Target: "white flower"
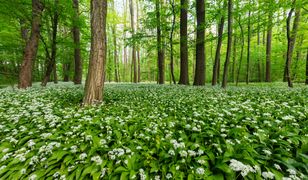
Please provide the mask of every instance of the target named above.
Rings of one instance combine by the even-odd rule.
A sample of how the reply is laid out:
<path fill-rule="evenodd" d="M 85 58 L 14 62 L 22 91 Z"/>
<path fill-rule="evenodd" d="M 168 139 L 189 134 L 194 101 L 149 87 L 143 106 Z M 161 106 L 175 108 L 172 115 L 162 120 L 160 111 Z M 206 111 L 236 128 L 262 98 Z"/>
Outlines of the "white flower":
<path fill-rule="evenodd" d="M 204 165 L 206 161 L 202 159 L 201 159 L 197 161 L 198 163 L 203 165 L 203 163 Z"/>
<path fill-rule="evenodd" d="M 269 172 L 262 172 L 262 176 L 266 179 L 274 179 L 274 177 L 275 177 L 273 173 Z"/>
<path fill-rule="evenodd" d="M 156 175 L 154 179 L 155 180 L 160 180 L 160 176 L 158 175 Z"/>
<path fill-rule="evenodd" d="M 172 174 L 170 173 L 169 172 L 166 176 L 167 179 L 171 179 L 172 178 Z"/>
<path fill-rule="evenodd" d="M 263 151 L 265 154 L 270 156 L 272 153 L 271 151 L 267 150 L 263 150 Z"/>
<path fill-rule="evenodd" d="M 0 171 L 6 168 L 8 166 L 4 165 L 0 167 Z"/>
<path fill-rule="evenodd" d="M 278 164 L 274 164 L 274 167 L 278 170 L 282 170 L 280 166 Z"/>
<path fill-rule="evenodd" d="M 34 174 L 30 176 L 29 179 L 30 180 L 36 180 L 37 179 L 37 175 L 35 174 Z"/>
<path fill-rule="evenodd" d="M 200 175 L 203 175 L 205 172 L 204 168 L 200 167 L 196 169 L 196 173 Z"/>
<path fill-rule="evenodd" d="M 6 148 L 2 150 L 3 153 L 7 153 L 9 150 L 9 148 Z"/>
<path fill-rule="evenodd" d="M 187 157 L 187 152 L 184 150 L 180 151 L 179 153 L 181 157 Z"/>
<path fill-rule="evenodd" d="M 168 152 L 169 155 L 174 156 L 175 154 L 174 150 L 170 149 Z"/>
<path fill-rule="evenodd" d="M 32 148 L 36 143 L 32 140 L 29 140 L 28 143 L 28 147 Z"/>
<path fill-rule="evenodd" d="M 230 161 L 231 163 L 229 165 L 230 168 L 235 171 L 241 171 L 241 175 L 244 177 L 250 172 L 254 172 L 255 174 L 256 170 L 251 167 L 250 165 L 246 165 L 241 162 L 234 159 L 231 159 Z"/>
<path fill-rule="evenodd" d="M 79 155 L 79 157 L 82 161 L 83 160 L 87 157 L 87 154 L 85 153 L 83 153 Z"/>
<path fill-rule="evenodd" d="M 287 169 L 287 172 L 289 172 L 289 174 L 294 175 L 296 175 L 296 170 L 292 169 Z"/>
<path fill-rule="evenodd" d="M 196 156 L 196 152 L 191 150 L 188 150 L 188 152 L 189 156 L 193 156 L 191 157 Z"/>
<path fill-rule="evenodd" d="M 107 169 L 105 168 L 103 168 L 101 174 L 100 178 L 103 178 L 105 175 Z"/>
<path fill-rule="evenodd" d="M 102 164 L 102 160 L 100 156 L 95 156 L 91 158 L 91 162 L 92 161 L 94 162 L 98 165 Z"/>
<path fill-rule="evenodd" d="M 26 169 L 24 168 L 22 169 L 21 170 L 21 174 L 26 174 Z"/>

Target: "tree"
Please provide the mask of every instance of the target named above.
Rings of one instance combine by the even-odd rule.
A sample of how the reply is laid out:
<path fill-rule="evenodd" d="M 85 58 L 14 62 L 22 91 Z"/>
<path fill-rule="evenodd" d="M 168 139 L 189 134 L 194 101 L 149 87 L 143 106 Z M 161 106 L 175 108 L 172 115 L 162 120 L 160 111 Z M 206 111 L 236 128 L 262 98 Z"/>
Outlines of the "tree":
<path fill-rule="evenodd" d="M 188 71 L 188 47 L 187 43 L 188 39 L 187 34 L 187 16 L 188 0 L 181 0 L 181 4 L 180 21 L 180 75 L 179 84 L 187 85 L 189 84 Z"/>
<path fill-rule="evenodd" d="M 249 5 L 248 20 L 248 24 L 247 26 L 248 30 L 247 28 L 248 33 L 247 38 L 247 61 L 246 76 L 246 84 L 250 83 L 249 82 L 250 74 L 250 49 L 251 33 L 251 12 L 250 8 L 252 7 L 250 7 L 251 5 L 249 0 Z"/>
<path fill-rule="evenodd" d="M 156 0 L 156 17 L 157 25 L 156 23 L 157 31 L 157 52 L 158 70 L 158 83 L 160 84 L 164 84 L 165 79 L 164 74 L 164 51 L 162 47 L 161 36 L 161 27 L 160 10 L 160 0 Z"/>
<path fill-rule="evenodd" d="M 204 85 L 205 83 L 205 44 L 204 46 L 205 40 L 205 4 L 204 0 L 196 0 L 196 4 L 197 24 L 197 28 L 196 47 L 196 61 L 195 70 L 194 85 Z"/>
<path fill-rule="evenodd" d="M 305 84 L 308 85 L 308 50 L 307 48 L 306 59 L 306 80 Z"/>
<path fill-rule="evenodd" d="M 80 37 L 79 18 L 79 0 L 73 0 L 74 15 L 73 18 L 73 29 L 72 29 L 74 45 L 74 60 L 75 64 L 74 73 L 74 84 L 81 84 L 82 80 L 82 64 L 80 48 Z"/>
<path fill-rule="evenodd" d="M 232 0 L 228 0 L 228 40 L 227 47 L 226 60 L 224 66 L 223 79 L 222 84 L 222 88 L 226 88 L 227 84 L 228 76 L 228 68 L 231 54 L 232 38 L 232 9 L 233 7 Z"/>
<path fill-rule="evenodd" d="M 218 78 L 220 71 L 220 52 L 222 44 L 223 37 L 223 33 L 225 17 L 224 14 L 221 14 L 220 21 L 218 25 L 218 35 L 217 46 L 216 51 L 214 64 L 213 69 L 212 81 L 212 85 L 215 86 L 217 84 Z M 225 0 L 224 3 L 223 7 L 225 7 Z"/>
<path fill-rule="evenodd" d="M 172 24 L 169 38 L 170 48 L 170 68 L 171 78 L 173 83 L 176 84 L 174 73 L 174 58 L 173 41 L 173 37 L 175 26 L 176 15 L 175 10 L 175 5 L 174 0 L 169 0 L 169 4 L 171 5 L 172 13 Z"/>
<path fill-rule="evenodd" d="M 51 19 L 52 21 L 52 30 L 51 55 L 48 54 L 50 53 L 47 53 L 48 57 L 47 66 L 45 73 L 44 79 L 43 79 L 41 84 L 42 86 L 46 86 L 50 78 L 51 73 L 53 72 L 54 74 L 54 81 L 57 82 L 56 67 L 56 62 L 57 44 L 57 38 L 58 24 L 59 14 L 58 10 L 59 0 L 54 0 L 53 15 Z M 45 44 L 46 52 L 48 52 L 48 50 L 46 45 Z"/>
<path fill-rule="evenodd" d="M 89 105 L 94 104 L 103 100 L 104 75 L 105 64 L 106 60 L 106 27 L 107 5 L 107 0 L 91 0 L 91 46 L 88 73 L 85 86 L 85 95 L 83 101 L 83 105 Z"/>
<path fill-rule="evenodd" d="M 133 41 L 132 50 L 132 58 L 133 78 L 133 82 L 136 83 L 137 83 L 137 72 L 136 55 L 136 49 L 135 44 Z M 133 37 L 135 33 L 135 29 L 134 25 L 135 27 L 134 18 L 134 9 L 133 0 L 129 0 L 130 11 L 131 19 L 131 25 L 132 35 Z"/>
<path fill-rule="evenodd" d="M 271 82 L 271 55 L 272 37 L 272 22 L 273 14 L 272 9 L 269 9 L 268 16 L 267 33 L 266 50 L 266 74 L 265 81 L 267 82 Z M 269 5 L 270 8 L 272 5 L 272 1 L 270 1 L 268 5 Z"/>
<path fill-rule="evenodd" d="M 41 1 L 39 0 L 32 0 L 32 16 L 31 33 L 30 37 L 27 42 L 26 45 L 24 52 L 22 66 L 21 64 L 21 69 L 19 75 L 19 81 L 18 88 L 24 89 L 32 86 L 32 72 L 33 64 L 35 60 L 39 43 L 40 31 L 41 19 L 41 15 L 43 11 L 44 7 Z"/>
<path fill-rule="evenodd" d="M 301 10 L 296 3 L 296 0 L 293 0 L 293 6 L 289 12 L 288 15 L 286 22 L 287 34 L 287 38 L 288 44 L 286 60 L 285 69 L 286 70 L 285 77 L 288 82 L 288 86 L 291 87 L 293 87 L 293 85 L 291 77 L 290 78 L 291 72 L 291 62 L 293 55 L 294 48 L 297 32 L 298 27 L 299 23 L 300 15 L 300 10 Z M 291 26 L 291 20 L 294 9 L 295 9 L 295 16 L 293 24 L 293 28 L 292 31 L 290 30 Z"/>

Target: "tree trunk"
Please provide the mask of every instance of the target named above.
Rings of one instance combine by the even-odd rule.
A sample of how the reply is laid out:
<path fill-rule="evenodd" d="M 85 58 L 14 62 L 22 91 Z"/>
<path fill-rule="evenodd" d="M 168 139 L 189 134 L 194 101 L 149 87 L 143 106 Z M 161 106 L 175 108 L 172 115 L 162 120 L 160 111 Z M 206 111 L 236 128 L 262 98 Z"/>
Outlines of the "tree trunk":
<path fill-rule="evenodd" d="M 137 78 L 137 82 L 140 82 L 141 71 L 140 67 L 141 69 L 140 58 L 140 47 L 138 43 L 137 48 L 137 65 L 138 63 L 137 70 L 138 77 Z M 136 24 L 137 31 L 138 33 L 139 25 L 139 3 L 138 3 L 139 1 L 138 0 L 136 1 L 137 11 L 137 15 L 136 19 L 137 23 Z"/>
<path fill-rule="evenodd" d="M 265 81 L 267 82 L 271 82 L 271 49 L 272 33 L 272 19 L 273 15 L 271 11 L 271 9 L 268 15 L 268 21 L 267 34 L 266 51 L 266 74 Z"/>
<path fill-rule="evenodd" d="M 308 49 L 307 47 L 306 60 L 306 80 L 305 84 L 308 85 Z"/>
<path fill-rule="evenodd" d="M 52 34 L 51 51 L 51 55 L 49 59 L 48 58 L 47 66 L 44 78 L 41 85 L 45 87 L 50 79 L 51 74 L 54 68 L 55 70 L 56 68 L 56 62 L 57 42 L 57 38 L 58 20 L 59 15 L 58 10 L 58 6 L 59 0 L 54 0 L 54 8 L 53 17 L 51 18 L 52 22 Z M 56 72 L 54 72 L 54 77 L 56 77 Z M 54 78 L 54 80 L 56 84 L 56 80 Z"/>
<path fill-rule="evenodd" d="M 64 82 L 68 82 L 70 78 L 70 71 L 71 63 L 64 63 L 63 66 L 63 80 Z"/>
<path fill-rule="evenodd" d="M 161 30 L 160 7 L 160 0 L 156 0 L 156 11 L 157 29 L 157 49 L 158 67 L 158 83 L 160 84 L 164 84 L 165 79 L 164 74 L 164 51 L 162 47 L 161 36 Z"/>
<path fill-rule="evenodd" d="M 293 29 L 292 31 L 290 30 L 292 13 L 293 13 L 294 9 L 294 7 L 290 10 L 290 11 L 287 18 L 287 34 L 288 46 L 286 60 L 286 66 L 285 64 L 286 69 L 286 73 L 285 78 L 287 79 L 289 88 L 290 87 L 294 87 L 293 86 L 292 80 L 290 76 L 291 72 L 291 63 L 296 37 L 299 22 L 300 14 L 300 7 L 295 7 L 295 16 L 293 24 Z M 294 0 L 292 5 L 296 6 L 296 1 Z"/>
<path fill-rule="evenodd" d="M 73 29 L 72 29 L 74 44 L 74 60 L 75 64 L 74 73 L 74 84 L 81 84 L 82 82 L 82 64 L 80 48 L 80 38 L 79 19 L 79 0 L 73 0 L 74 13 L 73 24 Z"/>
<path fill-rule="evenodd" d="M 251 11 L 249 8 L 248 23 L 248 29 L 247 44 L 247 60 L 246 75 L 246 84 L 248 84 L 250 80 L 249 77 L 250 79 L 250 45 L 251 33 L 250 29 L 251 29 L 250 19 L 251 15 Z"/>
<path fill-rule="evenodd" d="M 224 67 L 223 77 L 222 84 L 222 88 L 226 88 L 228 79 L 228 68 L 231 54 L 232 38 L 232 9 L 233 7 L 232 0 L 228 0 L 228 39 L 227 48 L 226 59 Z"/>
<path fill-rule="evenodd" d="M 32 0 L 32 22 L 31 33 L 30 37 L 27 42 L 26 45 L 24 52 L 23 59 L 19 76 L 19 81 L 18 88 L 24 89 L 32 86 L 32 74 L 33 64 L 35 60 L 39 43 L 40 30 L 41 20 L 41 16 L 43 9 L 43 5 L 40 0 Z"/>
<path fill-rule="evenodd" d="M 106 59 L 106 27 L 107 5 L 107 0 L 91 0 L 91 47 L 89 65 L 85 88 L 85 95 L 83 101 L 83 105 L 89 105 L 97 103 L 103 100 L 104 74 L 105 65 Z"/>
<path fill-rule="evenodd" d="M 53 80 L 56 85 L 58 82 L 57 72 L 57 68 L 56 63 L 54 63 L 53 70 Z"/>
<path fill-rule="evenodd" d="M 236 86 L 238 85 L 240 72 L 241 71 L 241 67 L 243 58 L 244 44 L 245 40 L 244 39 L 244 35 L 243 28 L 241 24 L 241 19 L 239 15 L 238 23 L 240 28 L 241 36 L 241 41 L 242 39 L 241 46 L 240 58 L 239 67 L 237 73 Z"/>
<path fill-rule="evenodd" d="M 132 50 L 132 61 L 133 77 L 133 82 L 136 83 L 137 83 L 137 71 L 136 54 L 136 50 L 135 43 L 133 43 Z M 134 19 L 134 9 L 133 0 L 129 0 L 131 19 L 131 23 L 132 35 L 133 37 L 135 33 L 135 29 L 134 24 L 135 26 Z"/>
<path fill-rule="evenodd" d="M 223 37 L 223 33 L 224 23 L 225 19 L 224 14 L 223 14 L 220 19 L 220 22 L 218 26 L 218 35 L 217 46 L 216 51 L 214 64 L 213 69 L 212 84 L 214 87 L 217 83 L 218 78 L 219 74 L 220 60 L 220 53 Z M 225 5 L 224 6 L 225 8 Z"/>
<path fill-rule="evenodd" d="M 169 41 L 170 45 L 170 69 L 171 77 L 173 84 L 176 84 L 174 73 L 174 59 L 173 42 L 173 36 L 175 25 L 175 21 L 176 17 L 175 8 L 174 0 L 169 0 L 170 5 L 171 3 L 172 13 L 172 25 L 170 35 Z"/>
<path fill-rule="evenodd" d="M 235 34 L 233 42 L 233 56 L 232 71 L 232 80 L 234 84 L 235 80 L 235 72 L 236 58 L 236 52 L 237 54 L 236 49 L 236 41 L 237 43 L 236 39 L 237 41 L 237 37 Z"/>
<path fill-rule="evenodd" d="M 205 67 L 205 47 L 204 42 L 205 44 L 205 4 L 204 0 L 196 0 L 196 4 L 197 24 L 197 28 L 196 47 L 196 63 L 195 70 L 194 85 L 204 85 L 205 83 L 205 74 L 206 70 Z"/>
<path fill-rule="evenodd" d="M 180 67 L 180 75 L 179 84 L 189 85 L 188 70 L 188 47 L 187 42 L 188 44 L 187 27 L 187 18 L 188 0 L 181 0 L 181 4 L 180 23 L 180 62 L 181 60 Z"/>

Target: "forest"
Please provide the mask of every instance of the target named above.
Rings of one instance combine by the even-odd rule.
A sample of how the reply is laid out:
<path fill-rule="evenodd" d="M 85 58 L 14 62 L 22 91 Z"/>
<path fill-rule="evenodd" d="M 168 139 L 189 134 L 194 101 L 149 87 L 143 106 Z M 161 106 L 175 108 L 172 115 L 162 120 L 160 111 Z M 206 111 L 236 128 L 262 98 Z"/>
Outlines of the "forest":
<path fill-rule="evenodd" d="M 156 179 L 203 179 L 216 180 L 251 179 L 304 180 L 308 178 L 308 2 L 304 0 L 8 0 L 0 0 L 0 179 L 112 179 L 138 179 L 145 180 Z"/>

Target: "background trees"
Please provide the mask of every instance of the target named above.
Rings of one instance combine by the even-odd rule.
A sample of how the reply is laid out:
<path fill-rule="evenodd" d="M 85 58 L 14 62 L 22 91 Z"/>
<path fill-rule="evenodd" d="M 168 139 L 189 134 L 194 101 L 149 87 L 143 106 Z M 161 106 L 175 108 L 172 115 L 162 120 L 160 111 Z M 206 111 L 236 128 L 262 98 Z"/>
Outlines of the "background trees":
<path fill-rule="evenodd" d="M 219 61 L 228 54 L 228 43 L 227 0 L 208 0 L 204 1 L 194 0 L 170 0 L 166 1 L 156 0 L 115 0 L 106 2 L 109 9 L 107 17 L 106 31 L 107 39 L 106 72 L 105 81 L 139 82 L 156 81 L 162 83 L 168 81 L 172 83 L 189 84 L 189 80 L 194 80 L 194 85 L 202 85 L 210 82 L 214 85 L 221 82 L 222 69 L 227 72 L 225 82 L 262 82 L 281 81 L 281 77 L 294 82 L 304 82 L 306 78 L 307 24 L 307 6 L 302 0 L 290 1 L 280 1 L 276 4 L 271 0 L 233 1 L 233 21 L 232 40 L 233 47 L 229 52 L 230 59 L 229 67 Z M 32 6 L 38 1 L 22 0 L 8 1 L 0 0 L 1 4 L 0 11 L 0 78 L 0 83 L 20 82 L 20 87 L 26 87 L 31 86 L 31 82 L 44 80 L 43 84 L 60 79 L 66 81 L 72 80 L 77 84 L 83 83 L 81 78 L 85 78 L 89 63 L 88 59 L 91 45 L 90 18 L 90 2 L 86 0 L 74 0 L 68 1 L 46 0 L 42 4 L 45 10 L 36 8 L 32 17 Z M 23 62 L 26 57 L 33 60 L 29 61 Z M 30 32 L 36 32 L 40 28 L 40 34 Z M 33 23 L 38 28 L 32 29 Z M 37 57 L 35 51 L 37 41 Z M 37 23 L 39 19 L 41 27 Z"/>

